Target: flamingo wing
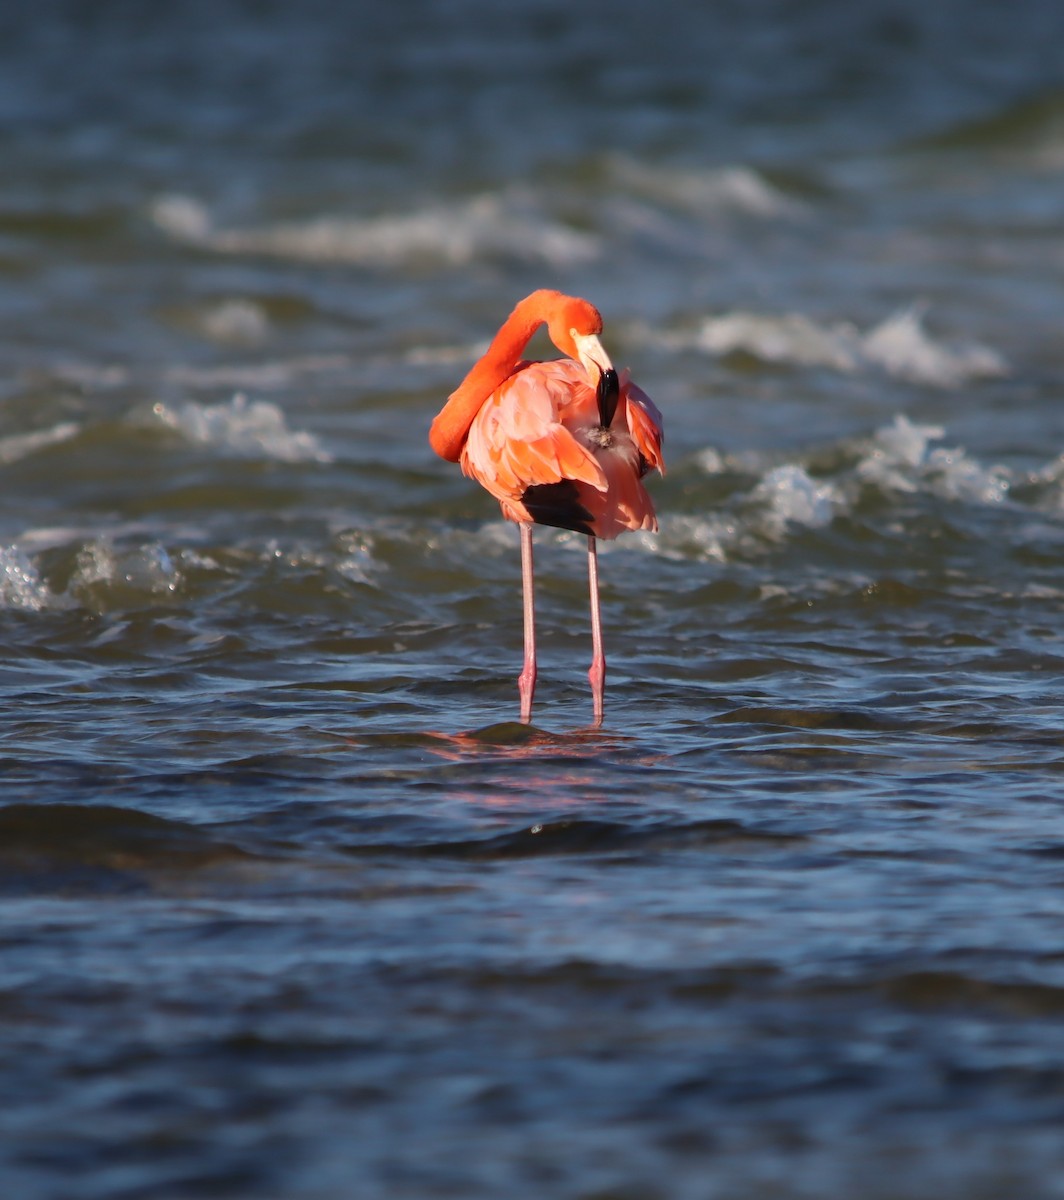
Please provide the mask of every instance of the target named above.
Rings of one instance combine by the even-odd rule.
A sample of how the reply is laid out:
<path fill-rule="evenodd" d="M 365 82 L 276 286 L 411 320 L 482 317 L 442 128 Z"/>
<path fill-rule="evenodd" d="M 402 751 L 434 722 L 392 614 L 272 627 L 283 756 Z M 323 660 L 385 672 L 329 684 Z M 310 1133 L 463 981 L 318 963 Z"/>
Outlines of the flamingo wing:
<path fill-rule="evenodd" d="M 582 397 L 573 394 L 582 387 L 593 404 L 594 394 L 578 376 L 574 363 L 525 363 L 491 394 L 473 421 L 461 460 L 464 473 L 474 478 L 502 502 L 520 502 L 527 489 L 577 480 L 603 492 L 607 487 L 607 478 L 595 458 L 562 423 L 561 414 Z"/>
<path fill-rule="evenodd" d="M 664 435 L 662 415 L 654 403 L 642 389 L 628 379 L 626 373 L 621 385 L 626 401 L 626 416 L 629 433 L 646 465 L 646 470 L 656 469 L 664 476 L 665 470 L 662 448 Z"/>

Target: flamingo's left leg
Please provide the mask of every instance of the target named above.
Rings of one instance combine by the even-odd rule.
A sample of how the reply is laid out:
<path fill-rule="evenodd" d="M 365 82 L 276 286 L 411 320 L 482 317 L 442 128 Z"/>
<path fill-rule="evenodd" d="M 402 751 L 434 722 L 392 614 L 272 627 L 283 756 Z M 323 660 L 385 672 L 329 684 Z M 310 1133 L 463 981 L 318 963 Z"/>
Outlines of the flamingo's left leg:
<path fill-rule="evenodd" d="M 588 567 L 593 649 L 592 663 L 588 673 L 593 699 L 595 725 L 601 724 L 604 713 L 604 686 L 606 671 L 606 665 L 603 647 L 598 578 L 597 555 L 597 541 L 593 535 L 588 535 Z"/>

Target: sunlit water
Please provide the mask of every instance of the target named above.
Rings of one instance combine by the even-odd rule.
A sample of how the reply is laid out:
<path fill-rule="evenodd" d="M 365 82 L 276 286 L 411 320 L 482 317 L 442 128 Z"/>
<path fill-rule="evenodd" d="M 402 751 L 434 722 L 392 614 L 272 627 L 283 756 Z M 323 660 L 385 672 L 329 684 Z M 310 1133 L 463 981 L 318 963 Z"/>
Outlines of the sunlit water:
<path fill-rule="evenodd" d="M 1064 481 L 1061 16 L 1055 4 L 613 4 L 608 15 L 561 4 L 175 5 L 172 12 L 49 1 L 0 22 L 0 471 L 0 885 L 1 1193 L 21 1200 L 410 1198 L 1048 1197 L 1064 1191 L 1064 697 L 1060 682 Z M 542 285 L 586 295 L 606 314 L 605 344 L 664 411 L 668 476 L 651 481 L 662 529 L 601 547 L 608 670 L 605 725 L 592 727 L 584 539 L 537 531 L 541 664 L 533 725 L 516 722 L 521 630 L 517 536 L 488 497 L 427 449 L 427 424 L 518 297 Z"/>

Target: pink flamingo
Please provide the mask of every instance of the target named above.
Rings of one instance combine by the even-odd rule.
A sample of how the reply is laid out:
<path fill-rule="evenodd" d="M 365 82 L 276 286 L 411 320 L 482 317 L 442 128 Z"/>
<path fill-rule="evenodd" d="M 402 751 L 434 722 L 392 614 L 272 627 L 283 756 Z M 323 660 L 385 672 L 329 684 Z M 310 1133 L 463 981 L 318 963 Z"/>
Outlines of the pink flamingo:
<path fill-rule="evenodd" d="M 499 500 L 504 516 L 520 525 L 524 616 L 524 665 L 518 680 L 522 721 L 529 722 L 537 674 L 531 525 L 536 522 L 587 534 L 593 653 L 589 673 L 596 724 L 601 723 L 606 665 L 602 641 L 596 538 L 612 539 L 625 530 L 657 530 L 654 507 L 641 479 L 654 467 L 664 474 L 662 417 L 650 398 L 626 377 L 618 375 L 598 338 L 604 325 L 599 311 L 586 300 L 540 289 L 518 303 L 493 340 L 431 424 L 430 443 L 437 455 L 454 462 Z M 521 356 L 532 335 L 545 323 L 553 344 L 568 358 L 548 362 L 526 361 Z"/>

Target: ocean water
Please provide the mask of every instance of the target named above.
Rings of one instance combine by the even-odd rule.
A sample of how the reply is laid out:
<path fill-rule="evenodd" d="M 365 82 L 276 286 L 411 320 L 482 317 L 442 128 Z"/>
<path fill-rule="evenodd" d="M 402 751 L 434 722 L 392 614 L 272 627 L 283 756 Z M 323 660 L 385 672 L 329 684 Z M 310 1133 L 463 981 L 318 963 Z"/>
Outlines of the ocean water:
<path fill-rule="evenodd" d="M 23 1200 L 435 1200 L 679 1200 L 1052 1197 L 1064 1195 L 1064 340 L 1064 13 L 1051 0 L 583 4 L 546 0 L 334 4 L 42 2 L 0 13 L 0 1013 L 0 1193 Z M 428 423 L 518 298 L 544 285 L 586 296 L 605 314 L 604 344 L 664 412 L 668 474 L 651 482 L 662 528 L 600 547 L 608 679 L 604 725 L 592 726 L 584 539 L 537 530 L 540 680 L 532 724 L 517 721 L 521 628 L 518 536 L 488 496 L 427 448 Z"/>

